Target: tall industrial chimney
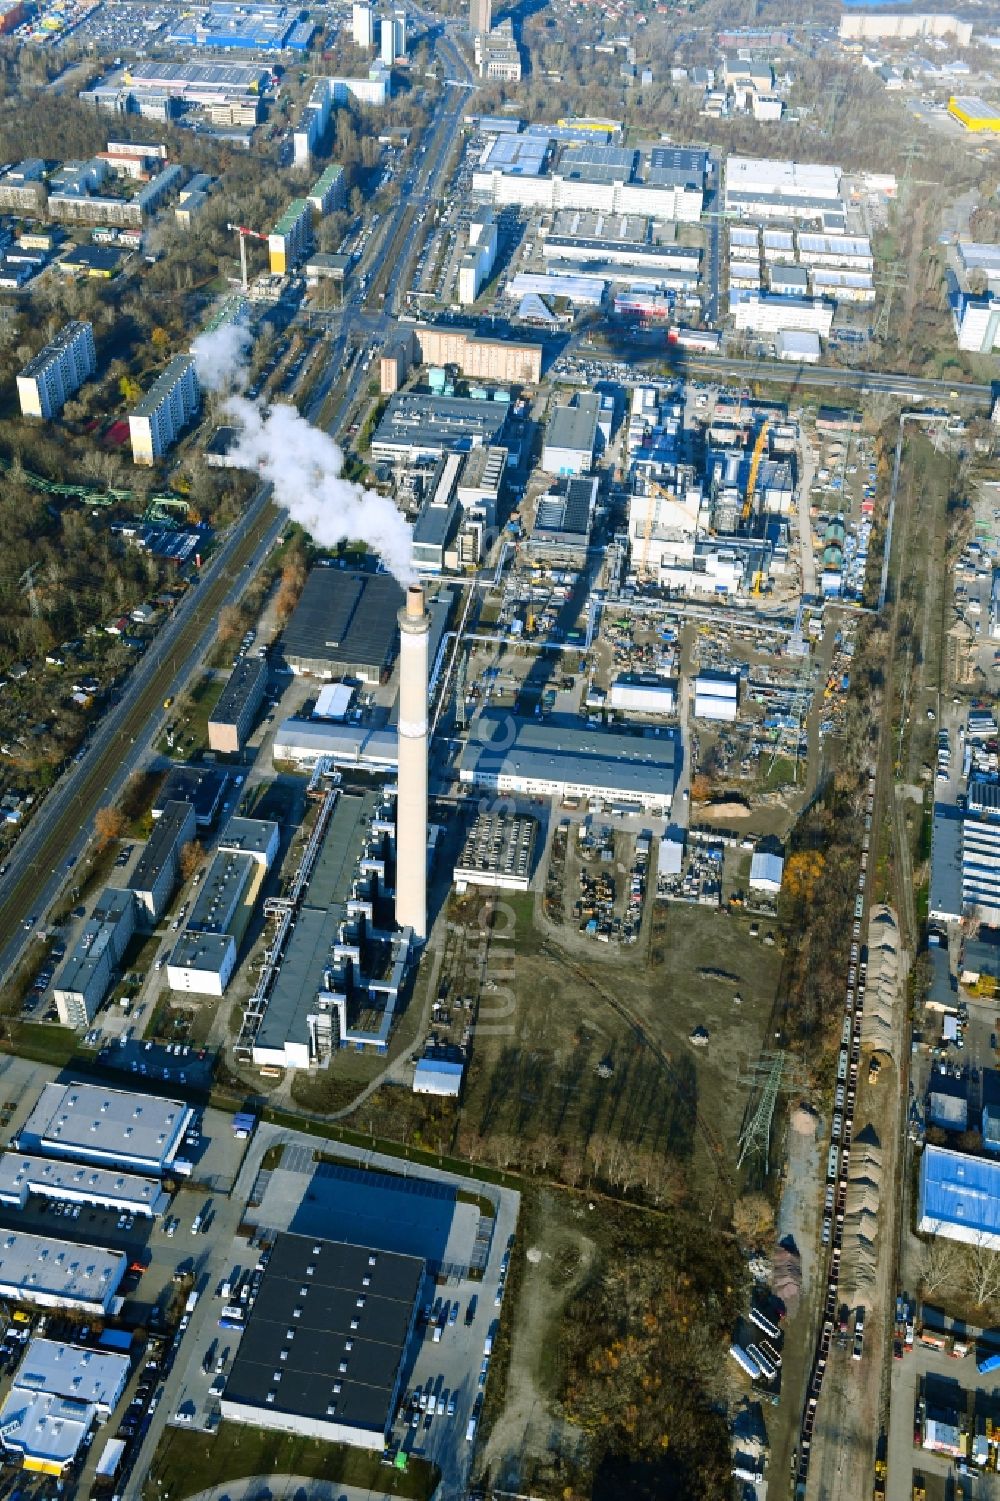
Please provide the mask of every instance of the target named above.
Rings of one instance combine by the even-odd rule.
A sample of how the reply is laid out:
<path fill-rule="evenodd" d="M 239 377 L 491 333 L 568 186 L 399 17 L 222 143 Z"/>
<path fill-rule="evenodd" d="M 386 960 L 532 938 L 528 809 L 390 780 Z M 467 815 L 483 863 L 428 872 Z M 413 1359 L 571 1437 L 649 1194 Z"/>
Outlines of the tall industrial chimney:
<path fill-rule="evenodd" d="M 396 845 L 396 886 L 395 913 L 398 926 L 411 928 L 417 939 L 424 940 L 427 935 L 427 897 L 426 886 L 428 825 L 428 641 L 430 624 L 422 585 L 410 585 L 398 617 L 401 632 L 398 737 L 398 787 Z"/>

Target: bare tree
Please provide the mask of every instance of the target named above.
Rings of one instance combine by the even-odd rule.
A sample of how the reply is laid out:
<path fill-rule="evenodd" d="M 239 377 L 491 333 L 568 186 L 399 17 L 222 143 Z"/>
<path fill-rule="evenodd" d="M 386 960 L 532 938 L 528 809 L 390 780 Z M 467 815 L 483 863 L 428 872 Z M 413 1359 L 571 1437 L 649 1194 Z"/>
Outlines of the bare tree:
<path fill-rule="evenodd" d="M 920 1267 L 921 1289 L 926 1296 L 932 1296 L 942 1288 L 955 1285 L 960 1259 L 959 1249 L 955 1242 L 938 1235 L 933 1235 L 924 1245 Z"/>

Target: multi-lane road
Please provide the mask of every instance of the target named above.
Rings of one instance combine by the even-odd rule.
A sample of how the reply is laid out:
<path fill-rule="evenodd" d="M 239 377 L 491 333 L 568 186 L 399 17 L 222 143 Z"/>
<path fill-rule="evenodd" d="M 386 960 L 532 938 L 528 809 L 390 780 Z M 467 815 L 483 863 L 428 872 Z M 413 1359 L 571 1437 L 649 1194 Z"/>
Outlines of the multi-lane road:
<path fill-rule="evenodd" d="M 74 864 L 92 832 L 94 813 L 118 794 L 131 773 L 144 763 L 150 742 L 165 718 L 163 699 L 180 691 L 201 662 L 215 635 L 220 611 L 238 598 L 280 533 L 284 514 L 274 508 L 267 487 L 261 487 L 146 654 L 123 684 L 119 698 L 101 720 L 81 757 L 64 773 L 16 845 L 0 887 L 0 980 L 6 978 L 33 937 L 23 925 L 30 916 L 41 921 L 66 882 L 71 860 Z"/>

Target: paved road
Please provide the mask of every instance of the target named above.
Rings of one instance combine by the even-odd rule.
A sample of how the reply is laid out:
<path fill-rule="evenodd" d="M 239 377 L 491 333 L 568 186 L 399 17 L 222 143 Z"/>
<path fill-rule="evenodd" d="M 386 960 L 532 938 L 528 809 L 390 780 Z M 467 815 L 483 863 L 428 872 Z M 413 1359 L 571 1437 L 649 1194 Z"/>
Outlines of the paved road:
<path fill-rule="evenodd" d="M 68 768 L 14 848 L 0 892 L 0 977 L 6 977 L 32 939 L 22 926 L 28 915 L 42 917 L 66 882 L 69 861 L 78 857 L 90 836 L 95 810 L 115 798 L 130 774 L 143 763 L 164 719 L 163 698 L 180 692 L 201 661 L 216 632 L 219 611 L 239 597 L 280 532 L 285 514 L 274 510 L 268 488 L 260 489 L 206 566 L 196 587 L 190 591 L 123 685 L 120 698 L 101 719 L 81 760 Z"/>
<path fill-rule="evenodd" d="M 201 1492 L 189 1501 L 398 1501 L 398 1496 L 394 1497 L 380 1490 L 367 1490 L 352 1486 L 335 1485 L 327 1481 L 298 1476 L 279 1475 L 264 1477 L 255 1477 L 236 1481 Z"/>

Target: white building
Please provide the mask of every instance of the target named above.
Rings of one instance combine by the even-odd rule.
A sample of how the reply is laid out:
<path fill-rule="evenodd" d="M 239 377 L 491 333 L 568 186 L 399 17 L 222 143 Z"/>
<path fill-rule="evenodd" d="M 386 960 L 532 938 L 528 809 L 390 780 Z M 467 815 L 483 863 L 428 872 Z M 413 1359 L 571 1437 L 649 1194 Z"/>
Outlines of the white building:
<path fill-rule="evenodd" d="M 953 312 L 959 349 L 969 352 L 990 354 L 1000 346 L 1000 299 L 990 295 L 981 297 L 968 296 L 957 299 L 953 305 Z"/>
<path fill-rule="evenodd" d="M 783 111 L 783 101 L 780 96 L 773 94 L 760 94 L 754 93 L 752 97 L 752 111 L 755 121 L 763 123 L 773 123 L 781 120 Z"/>
<path fill-rule="evenodd" d="M 26 1471 L 60 1476 L 72 1462 L 95 1423 L 105 1421 L 115 1409 L 128 1380 L 130 1362 L 126 1355 L 90 1349 L 38 1337 L 30 1341 L 14 1381 L 0 1411 L 0 1441 L 6 1454 L 16 1457 Z"/>
<path fill-rule="evenodd" d="M 391 71 L 380 59 L 373 62 L 365 78 L 337 77 L 322 77 L 315 82 L 293 133 L 293 159 L 295 167 L 309 166 L 314 151 L 328 124 L 332 106 L 355 102 L 380 108 L 391 95 Z"/>
<path fill-rule="evenodd" d="M 198 411 L 200 403 L 200 390 L 193 358 L 180 354 L 173 359 L 129 418 L 129 425 L 133 459 L 136 464 L 151 465 L 168 451 L 181 431 Z"/>
<path fill-rule="evenodd" d="M 133 891 L 107 886 L 97 901 L 80 934 L 56 972 L 53 984 L 53 993 L 60 1021 L 63 1026 L 82 1029 L 92 1021 L 113 983 L 136 925 L 137 905 Z"/>
<path fill-rule="evenodd" d="M 128 1258 L 124 1253 L 84 1244 L 66 1242 L 50 1237 L 12 1231 L 0 1231 L 0 1297 L 12 1302 L 52 1309 L 74 1309 L 98 1317 L 108 1312 L 127 1268 Z"/>
<path fill-rule="evenodd" d="M 694 717 L 731 723 L 736 719 L 738 707 L 738 679 L 728 674 L 703 670 L 695 679 Z"/>
<path fill-rule="evenodd" d="M 816 219 L 825 211 L 842 208 L 841 189 L 842 169 L 837 165 L 808 164 L 791 161 L 730 156 L 726 162 L 725 209 L 739 217 L 761 219 L 773 217 Z"/>
<path fill-rule="evenodd" d="M 777 897 L 781 888 L 784 860 L 778 852 L 758 850 L 752 854 L 749 881 L 749 889 Z"/>
<path fill-rule="evenodd" d="M 464 1070 L 462 1062 L 425 1057 L 418 1060 L 415 1069 L 413 1085 L 413 1093 L 424 1094 L 445 1098 L 459 1098 Z"/>
<path fill-rule="evenodd" d="M 775 336 L 775 350 L 777 358 L 781 360 L 805 364 L 816 364 L 820 361 L 821 349 L 819 337 L 816 333 L 804 331 L 782 331 Z"/>
<path fill-rule="evenodd" d="M 829 337 L 833 319 L 834 307 L 832 303 L 819 299 L 773 296 L 761 293 L 751 295 L 737 304 L 732 312 L 735 330 L 774 335 L 791 331 L 812 332 L 825 339 Z"/>
<path fill-rule="evenodd" d="M 459 303 L 464 306 L 473 305 L 492 272 L 497 248 L 497 229 L 491 211 L 479 212 L 469 231 L 469 247 L 460 264 L 458 281 Z"/>
<path fill-rule="evenodd" d="M 17 387 L 22 415 L 39 417 L 47 420 L 58 414 L 68 399 L 96 370 L 96 353 L 91 322 L 74 320 L 66 324 L 54 338 L 25 366 L 17 377 Z"/>
<path fill-rule="evenodd" d="M 13 1208 L 22 1209 L 31 1195 L 56 1202 L 94 1205 L 116 1212 L 154 1218 L 164 1211 L 170 1199 L 158 1179 L 52 1158 L 8 1151 L 0 1155 L 0 1202 Z"/>
<path fill-rule="evenodd" d="M 623 713 L 640 713 L 650 715 L 672 715 L 676 709 L 676 693 L 673 684 L 652 674 L 621 674 L 611 685 L 608 701 L 610 709 Z"/>
<path fill-rule="evenodd" d="M 20 1151 L 122 1169 L 158 1177 L 166 1175 L 174 1165 L 193 1112 L 182 1102 L 80 1082 L 64 1083 L 47 1083 L 13 1145 Z"/>
<path fill-rule="evenodd" d="M 406 57 L 406 19 L 404 10 L 384 11 L 380 19 L 380 51 L 381 61 L 389 68 L 397 58 Z"/>
<path fill-rule="evenodd" d="M 373 13 L 371 5 L 362 0 L 354 0 L 352 11 L 352 37 L 354 44 L 360 48 L 367 49 L 371 48 L 374 44 Z"/>

